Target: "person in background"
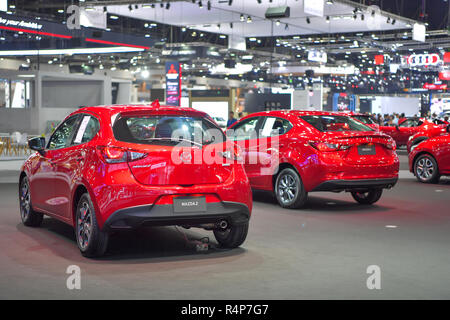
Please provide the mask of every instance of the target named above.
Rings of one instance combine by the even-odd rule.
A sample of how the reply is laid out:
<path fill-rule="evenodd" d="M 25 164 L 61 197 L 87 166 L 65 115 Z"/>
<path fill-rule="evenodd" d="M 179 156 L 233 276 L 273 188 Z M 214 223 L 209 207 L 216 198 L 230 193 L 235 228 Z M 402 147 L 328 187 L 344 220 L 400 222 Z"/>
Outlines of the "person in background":
<path fill-rule="evenodd" d="M 403 122 L 405 119 L 406 118 L 405 113 L 401 113 L 399 120 L 399 123 Z"/>
<path fill-rule="evenodd" d="M 239 112 L 238 114 L 238 118 L 239 120 L 243 118 L 243 116 L 244 116 L 242 112 Z"/>
<path fill-rule="evenodd" d="M 398 126 L 399 122 L 399 119 L 398 114 L 394 113 L 392 122 L 394 126 Z"/>
<path fill-rule="evenodd" d="M 231 111 L 229 113 L 229 118 L 227 122 L 227 128 L 234 124 L 236 121 L 237 123 L 237 119 L 234 118 L 234 113 L 235 112 Z"/>

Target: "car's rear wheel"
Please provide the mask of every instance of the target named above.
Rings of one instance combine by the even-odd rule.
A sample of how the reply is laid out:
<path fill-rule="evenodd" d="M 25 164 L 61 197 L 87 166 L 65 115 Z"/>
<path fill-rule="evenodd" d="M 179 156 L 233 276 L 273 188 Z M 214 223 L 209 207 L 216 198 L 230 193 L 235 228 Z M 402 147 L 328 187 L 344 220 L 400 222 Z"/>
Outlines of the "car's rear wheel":
<path fill-rule="evenodd" d="M 425 154 L 420 156 L 419 156 L 415 162 L 414 167 L 414 172 L 416 177 L 420 182 L 427 183 L 437 183 L 440 179 L 438 166 L 436 160 L 431 155 Z"/>
<path fill-rule="evenodd" d="M 222 247 L 227 248 L 236 248 L 240 246 L 244 242 L 246 238 L 248 233 L 249 224 L 247 221 L 246 223 L 237 225 L 233 225 L 228 228 L 224 230 L 217 230 L 219 229 L 214 230 L 214 234 L 217 241 Z"/>
<path fill-rule="evenodd" d="M 106 251 L 109 237 L 108 233 L 101 231 L 98 225 L 93 204 L 88 193 L 86 193 L 81 196 L 77 206 L 76 217 L 76 237 L 78 246 L 83 256 L 90 257 L 98 257 L 103 255 Z"/>
<path fill-rule="evenodd" d="M 294 209 L 302 207 L 305 203 L 307 199 L 307 194 L 305 190 L 301 179 L 298 173 L 294 169 L 286 168 L 281 171 L 277 177 L 275 184 L 275 193 L 277 200 L 281 207 L 285 208 Z"/>
<path fill-rule="evenodd" d="M 30 186 L 28 179 L 25 175 L 20 181 L 19 188 L 19 200 L 21 219 L 24 225 L 32 227 L 36 227 L 40 226 L 43 220 L 43 214 L 40 213 L 33 210 L 31 202 Z"/>
<path fill-rule="evenodd" d="M 371 189 L 364 192 L 351 192 L 352 196 L 354 200 L 361 204 L 368 205 L 370 205 L 376 203 L 381 197 L 383 190 L 381 189 Z"/>

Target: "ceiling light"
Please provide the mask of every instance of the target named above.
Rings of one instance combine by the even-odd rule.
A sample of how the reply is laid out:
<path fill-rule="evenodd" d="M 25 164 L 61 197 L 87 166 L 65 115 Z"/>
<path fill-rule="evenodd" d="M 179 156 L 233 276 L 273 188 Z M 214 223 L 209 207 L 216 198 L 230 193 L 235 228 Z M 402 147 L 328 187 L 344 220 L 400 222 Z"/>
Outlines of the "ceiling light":
<path fill-rule="evenodd" d="M 167 10 L 171 9 L 170 8 L 170 2 L 167 2 L 166 7 Z"/>
<path fill-rule="evenodd" d="M 26 56 L 49 55 L 64 55 L 87 54 L 105 54 L 110 53 L 133 52 L 141 52 L 145 49 L 138 48 L 126 47 L 121 46 L 119 47 L 90 48 L 64 49 L 56 49 L 34 50 L 10 50 L 0 51 L 0 56 Z"/>
<path fill-rule="evenodd" d="M 251 23 L 252 21 L 252 20 L 251 16 L 248 16 L 247 19 L 247 23 Z"/>
<path fill-rule="evenodd" d="M 311 22 L 309 17 L 307 17 L 306 20 L 307 24 L 310 24 Z"/>
<path fill-rule="evenodd" d="M 203 7 L 202 1 L 199 1 L 199 4 L 198 4 L 200 8 L 204 8 Z"/>
<path fill-rule="evenodd" d="M 245 19 L 244 15 L 242 13 L 240 16 L 240 20 L 242 23 Z"/>
<path fill-rule="evenodd" d="M 229 7 L 230 5 L 231 7 L 233 0 L 229 0 L 228 3 Z"/>
<path fill-rule="evenodd" d="M 330 23 L 330 18 L 328 15 L 326 18 L 326 23 Z"/>
<path fill-rule="evenodd" d="M 207 9 L 210 10 L 211 10 L 211 3 L 209 0 L 207 3 Z"/>

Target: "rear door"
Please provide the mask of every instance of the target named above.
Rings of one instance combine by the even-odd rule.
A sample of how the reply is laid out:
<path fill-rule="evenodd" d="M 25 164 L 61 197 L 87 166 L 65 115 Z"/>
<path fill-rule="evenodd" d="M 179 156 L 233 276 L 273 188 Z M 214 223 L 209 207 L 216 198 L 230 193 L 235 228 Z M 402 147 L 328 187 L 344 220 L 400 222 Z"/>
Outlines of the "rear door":
<path fill-rule="evenodd" d="M 69 194 L 64 194 L 62 197 L 60 192 L 57 197 L 56 191 L 60 186 L 59 178 L 57 177 L 55 167 L 58 163 L 58 159 L 61 159 L 66 153 L 67 148 L 71 145 L 73 138 L 79 123 L 79 115 L 74 115 L 63 122 L 55 131 L 52 135 L 47 146 L 46 157 L 51 170 L 46 173 L 50 178 L 46 180 L 46 184 L 38 183 L 35 187 L 43 189 L 37 192 L 45 192 L 45 201 L 42 203 L 43 209 L 59 216 L 64 217 L 65 215 L 61 208 L 68 202 Z"/>
<path fill-rule="evenodd" d="M 285 134 L 292 128 L 292 124 L 287 119 L 276 117 L 264 117 L 261 126 L 258 138 L 258 154 L 259 162 L 258 166 L 259 168 L 253 179 L 254 187 L 262 189 L 272 189 L 272 176 L 279 164 L 280 152 L 285 146 Z"/>
<path fill-rule="evenodd" d="M 231 129 L 227 130 L 227 134 L 241 149 L 244 162 L 244 167 L 252 187 L 256 187 L 258 183 L 257 179 L 260 175 L 260 172 L 258 136 L 259 131 L 263 123 L 264 117 L 254 117 L 248 118 L 240 122 Z"/>
<path fill-rule="evenodd" d="M 54 207 L 57 212 L 67 219 L 71 219 L 72 215 L 72 210 L 70 201 L 74 182 L 81 176 L 83 167 L 86 160 L 86 144 L 99 132 L 99 120 L 92 115 L 86 114 L 78 114 L 78 124 L 73 131 L 71 141 L 66 144 L 64 148 L 56 149 L 52 160 L 54 172 L 55 198 L 56 203 Z"/>

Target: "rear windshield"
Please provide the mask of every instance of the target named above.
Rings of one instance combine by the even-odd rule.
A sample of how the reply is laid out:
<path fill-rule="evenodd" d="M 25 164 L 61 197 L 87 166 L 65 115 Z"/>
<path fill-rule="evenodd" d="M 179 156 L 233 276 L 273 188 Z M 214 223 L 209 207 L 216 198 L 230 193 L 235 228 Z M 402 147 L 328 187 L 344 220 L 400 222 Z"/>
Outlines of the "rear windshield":
<path fill-rule="evenodd" d="M 371 117 L 367 116 L 351 116 L 355 119 L 365 124 L 375 124 L 375 123 L 372 119 Z"/>
<path fill-rule="evenodd" d="M 119 141 L 142 144 L 169 145 L 184 142 L 195 144 L 204 145 L 216 142 L 222 142 L 226 139 L 223 131 L 210 121 L 204 118 L 192 117 L 168 116 L 143 116 L 121 117 L 114 123 L 113 130 L 115 138 Z"/>
<path fill-rule="evenodd" d="M 351 131 L 374 131 L 373 129 L 347 116 L 324 115 L 314 116 L 302 116 L 301 119 L 305 121 L 321 132 Z"/>

